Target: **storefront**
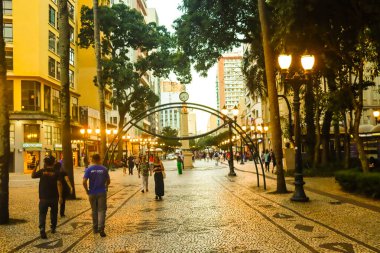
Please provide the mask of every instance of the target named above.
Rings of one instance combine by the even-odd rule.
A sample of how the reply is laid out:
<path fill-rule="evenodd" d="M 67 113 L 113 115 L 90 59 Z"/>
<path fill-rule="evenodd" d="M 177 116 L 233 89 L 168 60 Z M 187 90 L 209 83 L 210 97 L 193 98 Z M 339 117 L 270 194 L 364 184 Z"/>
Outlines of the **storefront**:
<path fill-rule="evenodd" d="M 36 168 L 40 168 L 41 164 L 41 159 L 42 143 L 23 143 L 22 148 L 23 146 L 24 173 L 30 173 Z"/>

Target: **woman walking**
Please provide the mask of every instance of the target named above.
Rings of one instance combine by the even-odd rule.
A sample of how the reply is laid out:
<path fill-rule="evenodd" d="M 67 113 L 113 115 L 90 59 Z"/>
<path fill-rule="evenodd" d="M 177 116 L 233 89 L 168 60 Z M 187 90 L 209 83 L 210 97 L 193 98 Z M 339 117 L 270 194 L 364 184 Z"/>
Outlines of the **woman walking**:
<path fill-rule="evenodd" d="M 164 167 L 158 156 L 155 156 L 154 158 L 153 169 L 154 175 L 156 200 L 162 200 L 162 196 L 164 196 L 164 173 Z"/>

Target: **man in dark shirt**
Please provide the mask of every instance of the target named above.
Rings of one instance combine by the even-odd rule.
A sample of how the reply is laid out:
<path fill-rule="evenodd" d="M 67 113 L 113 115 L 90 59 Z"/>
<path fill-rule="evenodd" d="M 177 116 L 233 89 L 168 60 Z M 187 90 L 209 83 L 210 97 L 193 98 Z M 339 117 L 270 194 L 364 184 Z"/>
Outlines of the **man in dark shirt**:
<path fill-rule="evenodd" d="M 54 169 L 55 157 L 49 156 L 44 158 L 44 165 L 43 169 L 36 171 L 36 167 L 32 172 L 32 178 L 40 178 L 39 187 L 39 224 L 40 234 L 42 239 L 48 239 L 45 231 L 46 217 L 49 206 L 50 208 L 51 228 L 51 232 L 54 233 L 56 232 L 58 209 L 58 202 L 62 201 L 61 197 L 62 195 L 62 185 L 59 179 L 59 171 Z"/>
<path fill-rule="evenodd" d="M 101 159 L 98 153 L 92 156 L 92 164 L 85 172 L 83 179 L 83 185 L 89 197 L 90 204 L 92 209 L 93 229 L 93 233 L 99 233 L 101 237 L 105 237 L 106 235 L 104 231 L 105 225 L 106 210 L 107 208 L 106 202 L 108 185 L 110 184 L 110 179 L 107 168 L 101 165 Z M 89 182 L 89 189 L 88 186 L 88 180 Z"/>

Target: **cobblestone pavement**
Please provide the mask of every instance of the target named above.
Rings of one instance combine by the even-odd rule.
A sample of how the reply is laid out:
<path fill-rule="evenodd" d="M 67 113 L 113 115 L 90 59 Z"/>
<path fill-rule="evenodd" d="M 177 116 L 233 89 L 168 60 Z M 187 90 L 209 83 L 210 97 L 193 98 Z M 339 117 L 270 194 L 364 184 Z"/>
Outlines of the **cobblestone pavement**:
<path fill-rule="evenodd" d="M 226 165 L 197 161 L 193 170 L 185 170 L 182 175 L 176 174 L 175 161 L 165 162 L 167 174 L 165 181 L 165 195 L 163 201 L 155 201 L 153 176 L 150 180 L 149 193 L 140 193 L 140 180 L 135 176 L 123 176 L 121 170 L 111 171 L 111 187 L 108 194 L 108 205 L 106 227 L 107 238 L 92 234 L 89 204 L 81 185 L 82 169 L 76 169 L 76 187 L 78 200 L 68 201 L 66 217 L 59 220 L 58 232 L 54 234 L 48 233 L 48 240 L 38 239 L 38 182 L 25 175 L 11 175 L 10 201 L 11 225 L 0 226 L 0 252 L 185 252 L 337 252 L 380 252 L 380 212 L 375 208 L 367 208 L 368 205 L 376 207 L 379 203 L 375 201 L 364 202 L 359 197 L 352 202 L 344 202 L 334 197 L 343 195 L 336 189 L 330 194 L 326 189 L 314 187 L 313 182 L 310 183 L 311 190 L 305 191 L 312 201 L 305 203 L 296 203 L 289 201 L 291 194 L 271 194 L 277 183 L 269 177 L 267 181 L 267 192 L 256 186 L 257 180 L 250 165 L 237 165 L 237 177 L 230 178 L 226 176 L 228 169 Z"/>

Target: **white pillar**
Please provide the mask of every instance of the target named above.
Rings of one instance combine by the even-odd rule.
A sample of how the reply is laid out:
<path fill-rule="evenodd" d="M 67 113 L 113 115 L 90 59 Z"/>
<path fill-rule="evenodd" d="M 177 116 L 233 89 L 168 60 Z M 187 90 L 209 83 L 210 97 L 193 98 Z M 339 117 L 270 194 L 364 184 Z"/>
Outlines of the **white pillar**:
<path fill-rule="evenodd" d="M 189 140 L 182 140 L 182 146 L 184 161 L 184 169 L 189 169 L 193 168 L 192 156 L 192 152 L 190 152 L 189 147 Z M 184 106 L 181 110 L 181 116 L 180 135 L 181 137 L 185 137 L 189 136 L 188 131 L 188 112 L 186 107 Z"/>

